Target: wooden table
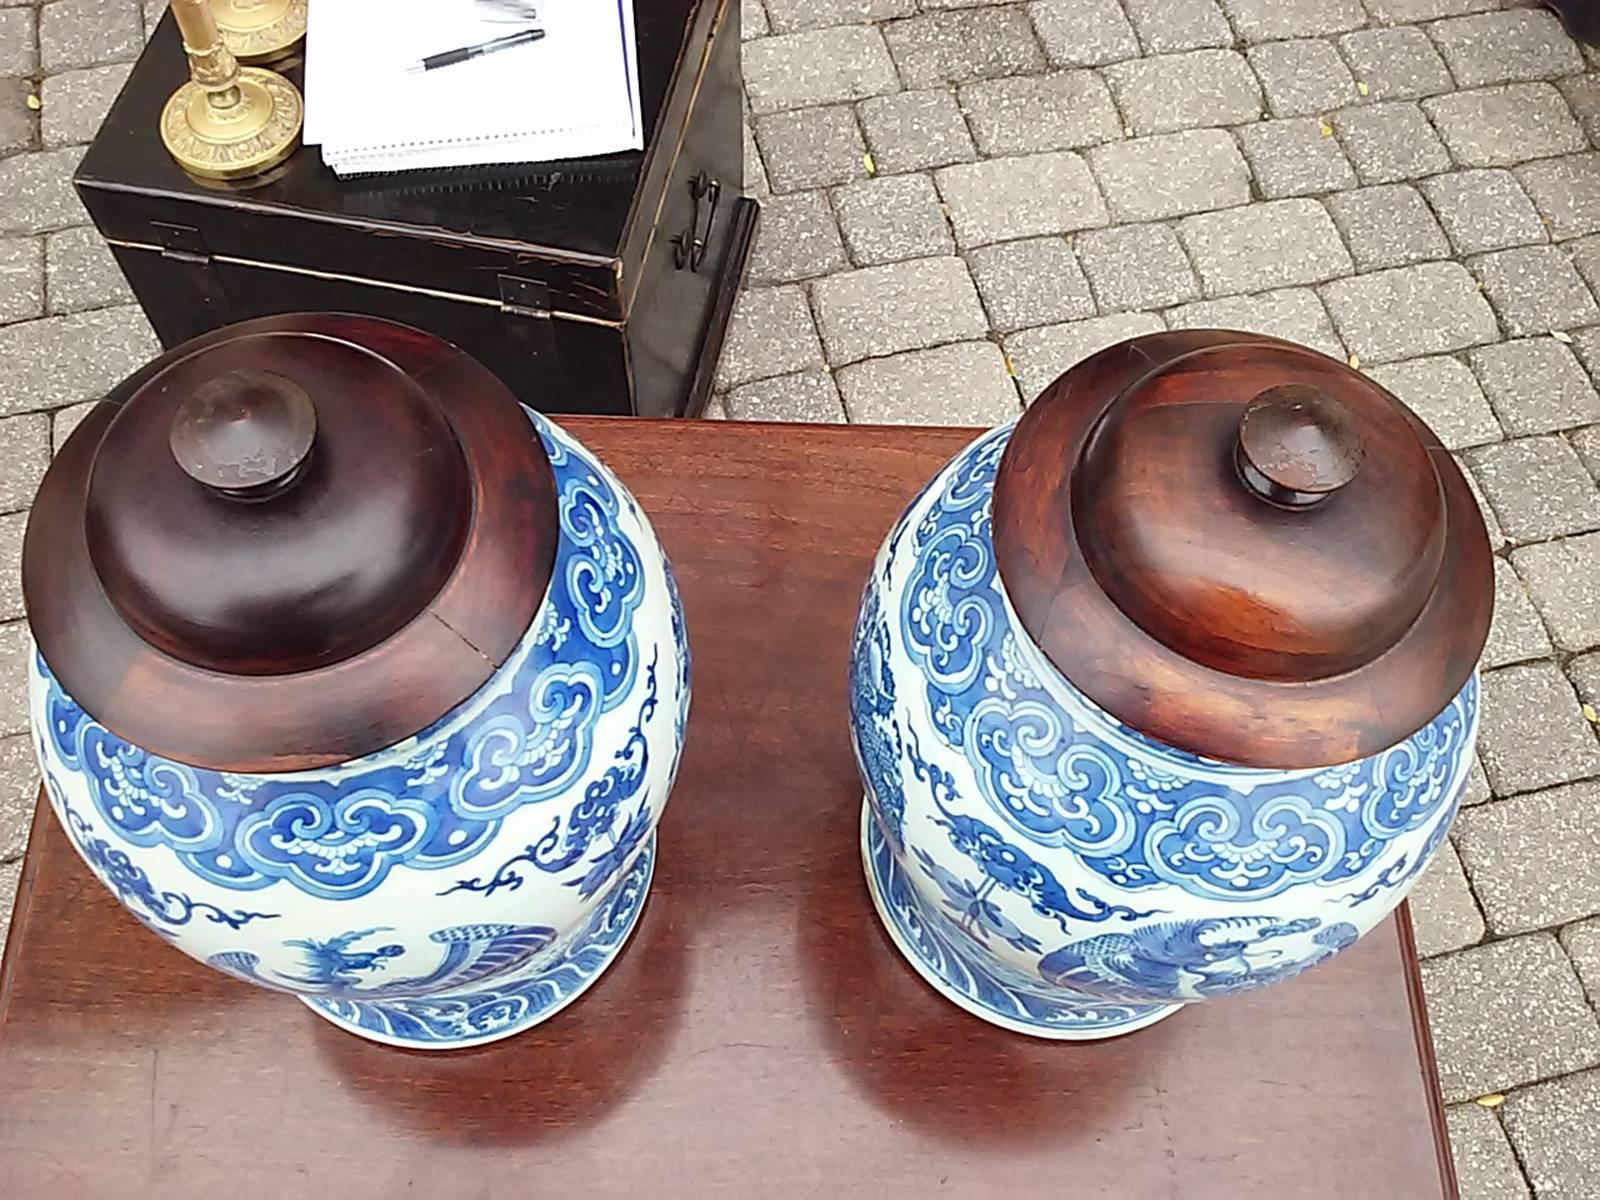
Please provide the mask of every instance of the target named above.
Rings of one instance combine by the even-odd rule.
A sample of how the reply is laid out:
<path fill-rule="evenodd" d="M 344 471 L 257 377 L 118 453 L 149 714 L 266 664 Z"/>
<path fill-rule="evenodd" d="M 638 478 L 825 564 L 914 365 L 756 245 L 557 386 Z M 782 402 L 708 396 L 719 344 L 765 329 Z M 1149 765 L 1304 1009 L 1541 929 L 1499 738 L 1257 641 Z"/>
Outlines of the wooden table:
<path fill-rule="evenodd" d="M 140 928 L 90 876 L 44 808 L 36 818 L 0 984 L 0 1195 L 10 1200 L 364 1197 L 899 1196 L 1266 1198 L 1455 1196 L 1409 921 L 1397 916 L 1329 965 L 1266 991 L 1197 1006 L 1145 1031 L 1105 1043 L 1050 1043 L 1007 1033 L 971 1018 L 931 991 L 891 947 L 863 888 L 857 842 L 861 791 L 847 738 L 845 670 L 850 627 L 871 554 L 915 489 L 970 436 L 965 431 L 588 420 L 568 425 L 616 468 L 651 514 L 681 580 L 694 655 L 694 707 L 680 779 L 662 825 L 658 871 L 641 927 L 613 969 L 573 1007 L 524 1035 L 480 1049 L 433 1055 L 387 1049 L 339 1032 L 290 999 L 236 983 L 191 961 Z"/>

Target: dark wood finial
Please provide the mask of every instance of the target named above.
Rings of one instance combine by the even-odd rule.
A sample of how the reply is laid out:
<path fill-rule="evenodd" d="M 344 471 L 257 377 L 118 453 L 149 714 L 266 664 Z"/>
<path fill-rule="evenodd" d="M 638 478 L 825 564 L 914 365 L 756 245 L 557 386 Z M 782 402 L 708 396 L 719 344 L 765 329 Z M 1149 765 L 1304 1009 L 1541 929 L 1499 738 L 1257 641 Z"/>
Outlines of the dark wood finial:
<path fill-rule="evenodd" d="M 286 490 L 300 476 L 311 452 L 317 429 L 316 409 L 305 391 L 285 376 L 261 369 L 236 369 L 203 382 L 178 405 L 168 439 L 173 456 L 186 475 L 218 493 L 234 499 L 261 500 Z"/>
<path fill-rule="evenodd" d="M 1351 481 L 1359 470 L 1366 451 L 1350 410 L 1321 388 L 1303 384 L 1286 384 L 1263 390 L 1247 405 L 1239 421 L 1236 459 L 1242 479 L 1256 494 L 1275 504 L 1297 509 L 1318 503 Z"/>

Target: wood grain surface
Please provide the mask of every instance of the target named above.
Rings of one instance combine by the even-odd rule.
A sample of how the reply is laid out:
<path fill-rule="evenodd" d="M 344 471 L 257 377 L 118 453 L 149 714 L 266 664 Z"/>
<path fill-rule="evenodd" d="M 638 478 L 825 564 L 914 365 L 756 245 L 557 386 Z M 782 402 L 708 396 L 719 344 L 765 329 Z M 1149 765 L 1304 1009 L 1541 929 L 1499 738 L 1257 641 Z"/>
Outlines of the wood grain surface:
<path fill-rule="evenodd" d="M 862 885 L 857 839 L 861 791 L 846 732 L 846 657 L 859 592 L 880 539 L 919 486 L 969 437 L 964 431 L 581 421 L 567 425 L 617 470 L 651 516 L 681 581 L 694 657 L 694 703 L 680 779 L 663 819 L 656 879 L 638 932 L 607 975 L 568 1010 L 521 1036 L 481 1049 L 442 1054 L 389 1050 L 338 1031 L 289 998 L 239 984 L 192 962 L 139 927 L 88 874 L 46 810 L 37 816 L 0 983 L 0 1196 L 13 1200 L 365 1197 L 1092 1197 L 1255 1200 L 1455 1196 L 1409 928 L 1402 913 L 1326 966 L 1270 990 L 1193 1007 L 1148 1030 L 1099 1044 L 1048 1043 L 979 1023 L 932 992 L 890 946 Z"/>
<path fill-rule="evenodd" d="M 1282 340 L 1228 330 L 1167 331 L 1124 341 L 1073 366 L 1029 407 L 1004 453 L 994 487 L 994 542 L 999 573 L 1021 622 L 1064 676 L 1100 706 L 1142 732 L 1201 755 L 1256 767 L 1307 768 L 1346 762 L 1390 748 L 1435 718 L 1473 673 L 1488 634 L 1493 604 L 1493 562 L 1483 520 L 1460 469 L 1427 427 L 1386 391 L 1337 360 Z M 1315 386 L 1343 406 L 1363 442 L 1360 467 L 1330 496 L 1294 510 L 1258 496 L 1235 471 L 1241 419 L 1254 397 L 1287 383 Z"/>

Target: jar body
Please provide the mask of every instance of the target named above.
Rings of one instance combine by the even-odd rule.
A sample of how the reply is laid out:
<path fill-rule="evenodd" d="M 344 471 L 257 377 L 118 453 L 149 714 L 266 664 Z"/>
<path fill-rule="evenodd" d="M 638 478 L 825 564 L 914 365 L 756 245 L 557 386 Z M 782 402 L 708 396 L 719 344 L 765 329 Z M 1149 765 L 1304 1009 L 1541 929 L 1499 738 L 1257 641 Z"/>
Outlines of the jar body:
<path fill-rule="evenodd" d="M 925 488 L 885 541 L 866 589 L 851 655 L 852 730 L 867 792 L 862 845 L 870 888 L 884 922 L 913 965 L 949 999 L 995 1023 L 1047 1038 L 1094 1038 L 1138 1029 L 1188 1003 L 1263 986 L 1321 963 L 1368 931 L 1397 905 L 1446 836 L 1471 764 L 1477 719 L 1477 680 L 1473 678 L 1428 725 L 1387 751 L 1332 768 L 1274 771 L 1210 761 L 1143 736 L 1098 708 L 1054 669 L 1016 619 L 995 568 L 988 506 L 1009 426 L 975 440 Z"/>
<path fill-rule="evenodd" d="M 551 581 L 532 624 L 484 687 L 426 729 L 388 748 L 333 767 L 279 774 L 240 774 L 203 769 L 146 753 L 99 724 L 65 693 L 38 652 L 31 657 L 30 702 L 36 750 L 53 810 L 89 867 L 141 922 L 186 953 L 235 977 L 297 995 L 334 1023 L 374 1040 L 426 1048 L 472 1045 L 510 1035 L 552 1014 L 586 988 L 612 959 L 637 918 L 653 865 L 654 833 L 677 770 L 689 705 L 689 659 L 682 611 L 670 570 L 648 521 L 621 483 L 582 446 L 542 417 L 530 414 L 554 473 L 561 526 Z"/>

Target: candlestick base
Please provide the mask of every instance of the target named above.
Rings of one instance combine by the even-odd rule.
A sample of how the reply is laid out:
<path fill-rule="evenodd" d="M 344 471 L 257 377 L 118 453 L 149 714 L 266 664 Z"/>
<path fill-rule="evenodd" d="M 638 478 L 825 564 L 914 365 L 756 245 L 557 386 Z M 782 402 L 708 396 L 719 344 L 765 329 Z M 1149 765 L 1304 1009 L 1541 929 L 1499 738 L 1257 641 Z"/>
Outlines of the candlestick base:
<path fill-rule="evenodd" d="M 192 81 L 182 84 L 169 99 L 161 116 L 161 135 L 165 146 L 187 173 L 206 178 L 233 179 L 251 176 L 267 170 L 286 159 L 298 145 L 303 119 L 303 104 L 299 91 L 284 77 L 260 68 L 242 67 L 231 93 L 209 91 Z"/>
<path fill-rule="evenodd" d="M 307 25 L 307 0 L 210 0 L 211 11 L 227 48 L 242 62 L 256 64 L 275 61 L 289 55 L 299 47 L 305 36 Z"/>

